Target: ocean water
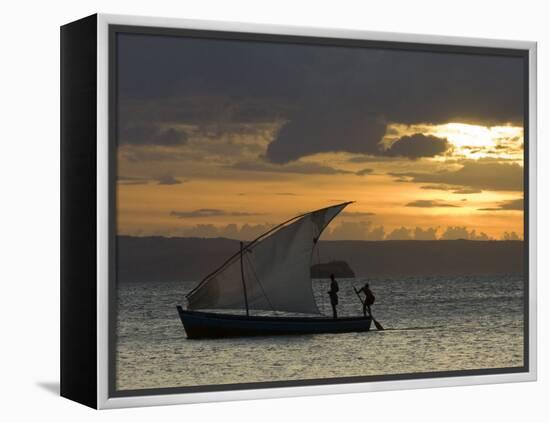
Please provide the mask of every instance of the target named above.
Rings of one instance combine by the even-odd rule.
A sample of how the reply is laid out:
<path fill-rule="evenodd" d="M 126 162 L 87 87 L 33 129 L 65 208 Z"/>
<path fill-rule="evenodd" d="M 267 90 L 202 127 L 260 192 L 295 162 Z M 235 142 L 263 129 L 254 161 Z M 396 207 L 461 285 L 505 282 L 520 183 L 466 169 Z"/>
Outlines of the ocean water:
<path fill-rule="evenodd" d="M 116 388 L 122 390 L 272 381 L 397 374 L 421 372 L 517 367 L 523 366 L 523 282 L 521 276 L 507 275 L 492 276 L 369 278 L 371 288 L 376 296 L 372 314 L 387 330 L 361 333 L 308 335 L 209 340 L 187 340 L 176 309 L 177 304 L 185 305 L 185 294 L 195 286 L 195 282 L 121 284 L 118 289 Z M 361 315 L 361 305 L 352 288 L 359 287 L 364 280 L 359 279 L 339 279 L 339 316 Z M 332 315 L 328 295 L 329 280 L 313 280 L 313 287 L 320 310 L 326 314 Z"/>

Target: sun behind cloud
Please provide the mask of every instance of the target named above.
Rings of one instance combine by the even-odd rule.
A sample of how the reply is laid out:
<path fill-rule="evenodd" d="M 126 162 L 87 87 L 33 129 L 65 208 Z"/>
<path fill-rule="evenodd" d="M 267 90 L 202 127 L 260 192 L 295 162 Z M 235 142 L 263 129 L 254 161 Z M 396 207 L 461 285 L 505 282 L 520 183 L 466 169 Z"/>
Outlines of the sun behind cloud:
<path fill-rule="evenodd" d="M 486 126 L 455 122 L 451 122 L 446 124 L 432 125 L 423 124 L 418 125 L 391 124 L 382 142 L 385 145 L 390 145 L 401 137 L 420 133 L 426 135 L 448 140 L 453 147 L 447 156 L 454 158 L 476 159 L 489 158 L 505 160 L 514 160 L 521 164 L 523 157 L 523 127 L 511 125 L 497 126 Z"/>

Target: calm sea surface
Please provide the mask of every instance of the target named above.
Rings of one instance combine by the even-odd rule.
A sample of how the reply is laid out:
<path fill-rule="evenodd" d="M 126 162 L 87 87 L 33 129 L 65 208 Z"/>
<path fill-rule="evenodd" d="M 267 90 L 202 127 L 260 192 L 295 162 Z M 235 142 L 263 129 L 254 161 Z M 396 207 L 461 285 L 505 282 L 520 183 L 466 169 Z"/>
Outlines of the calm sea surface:
<path fill-rule="evenodd" d="M 521 276 L 495 275 L 496 276 L 368 278 L 376 298 L 372 313 L 385 328 L 396 329 L 379 332 L 374 329 L 365 333 L 334 334 L 211 340 L 187 340 L 175 304 L 185 305 L 185 295 L 196 282 L 124 284 L 119 286 L 118 301 L 117 389 L 121 390 L 320 378 L 411 373 L 416 372 L 515 367 L 523 366 L 523 284 Z M 362 308 L 351 286 L 361 286 L 362 280 L 358 279 L 340 279 L 339 315 L 360 315 Z M 319 307 L 326 315 L 331 315 L 328 294 L 328 280 L 314 280 L 313 285 Z"/>

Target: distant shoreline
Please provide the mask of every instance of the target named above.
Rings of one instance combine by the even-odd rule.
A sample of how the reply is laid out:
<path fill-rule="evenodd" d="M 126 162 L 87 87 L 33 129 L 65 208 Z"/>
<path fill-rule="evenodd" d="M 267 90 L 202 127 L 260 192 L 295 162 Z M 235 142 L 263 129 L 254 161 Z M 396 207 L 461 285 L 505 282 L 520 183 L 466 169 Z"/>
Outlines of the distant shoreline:
<path fill-rule="evenodd" d="M 411 240 L 353 241 L 319 241 L 319 253 L 315 252 L 312 264 L 338 260 L 346 261 L 358 277 L 391 276 L 478 275 L 499 274 L 523 274 L 524 266 L 524 241 L 428 240 Z M 239 241 L 225 238 L 190 238 L 151 236 L 143 237 L 117 236 L 117 281 L 124 283 L 154 281 L 199 280 L 214 270 L 239 249 Z"/>
<path fill-rule="evenodd" d="M 325 243 L 338 242 L 379 243 L 393 243 L 416 242 L 456 242 L 489 243 L 523 243 L 524 239 L 514 240 L 491 239 L 483 240 L 476 239 L 476 240 L 462 238 L 454 239 L 446 239 L 424 240 L 415 239 L 401 240 L 389 240 L 387 239 L 379 240 L 326 240 L 321 238 L 321 242 Z M 118 234 L 117 238 L 153 239 L 161 239 L 172 240 L 176 239 L 185 240 L 220 240 L 238 242 L 242 241 L 249 242 L 252 240 L 240 240 L 224 237 L 184 237 L 164 235 L 136 235 Z"/>

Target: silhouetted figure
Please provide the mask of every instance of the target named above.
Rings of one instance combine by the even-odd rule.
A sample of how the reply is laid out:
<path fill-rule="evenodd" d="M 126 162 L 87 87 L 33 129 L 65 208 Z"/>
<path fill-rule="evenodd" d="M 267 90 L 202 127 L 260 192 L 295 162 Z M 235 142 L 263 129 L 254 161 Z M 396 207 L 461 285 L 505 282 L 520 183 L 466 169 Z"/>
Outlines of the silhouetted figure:
<path fill-rule="evenodd" d="M 330 291 L 328 291 L 329 297 L 330 295 L 331 304 L 333 312 L 333 318 L 337 320 L 337 311 L 336 307 L 338 304 L 338 295 L 339 287 L 334 275 L 335 274 L 331 274 L 330 276 L 331 280 Z"/>
<path fill-rule="evenodd" d="M 368 316 L 372 318 L 371 311 L 371 306 L 374 302 L 375 301 L 375 297 L 371 290 L 370 291 L 369 285 L 368 283 L 364 283 L 366 284 L 357 292 L 363 292 L 365 295 L 365 299 L 363 302 L 363 313 L 366 318 L 367 316 L 367 310 L 368 312 Z"/>

